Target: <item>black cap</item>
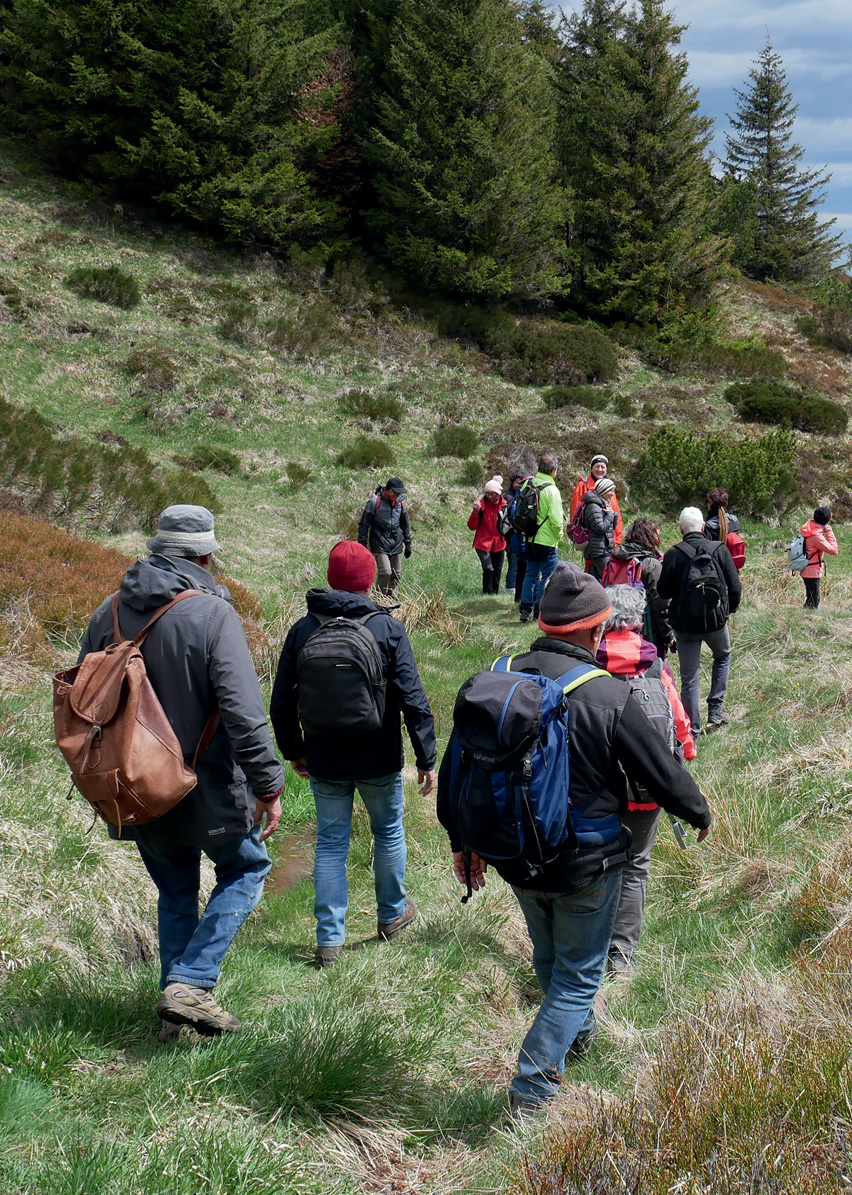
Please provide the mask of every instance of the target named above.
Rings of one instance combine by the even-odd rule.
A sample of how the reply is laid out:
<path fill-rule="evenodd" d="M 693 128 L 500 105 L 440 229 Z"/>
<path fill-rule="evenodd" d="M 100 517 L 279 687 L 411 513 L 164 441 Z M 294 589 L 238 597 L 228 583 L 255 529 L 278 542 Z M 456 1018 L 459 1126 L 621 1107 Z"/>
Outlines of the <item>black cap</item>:
<path fill-rule="evenodd" d="M 393 477 L 388 479 L 385 486 L 385 490 L 393 490 L 399 494 L 403 494 L 407 492 L 406 488 L 400 478 Z"/>

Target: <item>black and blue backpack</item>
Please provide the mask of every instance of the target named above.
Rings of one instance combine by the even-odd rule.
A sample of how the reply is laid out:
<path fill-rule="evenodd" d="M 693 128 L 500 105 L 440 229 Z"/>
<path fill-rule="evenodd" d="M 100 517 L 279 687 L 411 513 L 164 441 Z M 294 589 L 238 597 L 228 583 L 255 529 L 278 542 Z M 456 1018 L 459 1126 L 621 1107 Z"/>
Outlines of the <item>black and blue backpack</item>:
<path fill-rule="evenodd" d="M 490 670 L 477 673 L 461 686 L 455 703 L 450 744 L 450 810 L 466 861 L 467 891 L 463 903 L 472 895 L 468 863 L 473 852 L 490 864 L 511 863 L 520 884 L 531 881 L 565 848 L 598 847 L 619 832 L 607 819 L 587 819 L 571 806 L 568 728 L 568 695 L 589 679 L 610 675 L 591 664 L 579 664 L 555 680 L 536 674 L 510 671 L 513 656 L 499 658 Z"/>

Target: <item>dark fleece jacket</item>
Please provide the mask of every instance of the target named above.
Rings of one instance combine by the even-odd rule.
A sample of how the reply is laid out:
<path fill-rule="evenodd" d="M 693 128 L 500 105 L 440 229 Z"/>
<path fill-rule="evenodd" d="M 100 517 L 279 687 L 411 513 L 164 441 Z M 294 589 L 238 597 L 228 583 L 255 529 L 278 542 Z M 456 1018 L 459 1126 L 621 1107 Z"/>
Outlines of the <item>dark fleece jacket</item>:
<path fill-rule="evenodd" d="M 309 774 L 315 778 L 333 781 L 376 779 L 401 770 L 404 761 L 400 714 L 404 720 L 414 750 L 417 767 L 425 771 L 433 768 L 437 757 L 433 719 L 404 625 L 366 596 L 338 590 L 311 589 L 307 595 L 308 614 L 291 627 L 281 653 L 271 699 L 270 716 L 279 748 L 287 761 L 305 757 Z M 319 624 L 311 613 L 357 617 L 378 609 L 382 612 L 365 624 L 377 643 L 388 683 L 384 718 L 379 730 L 361 735 L 303 736 L 298 716 L 297 659 L 299 652 Z"/>

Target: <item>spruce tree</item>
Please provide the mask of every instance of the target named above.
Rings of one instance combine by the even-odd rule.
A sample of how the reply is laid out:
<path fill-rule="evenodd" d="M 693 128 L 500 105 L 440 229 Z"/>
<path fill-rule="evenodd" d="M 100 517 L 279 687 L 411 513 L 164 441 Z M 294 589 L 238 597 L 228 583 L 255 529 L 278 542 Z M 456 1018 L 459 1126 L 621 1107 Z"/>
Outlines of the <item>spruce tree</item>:
<path fill-rule="evenodd" d="M 327 74 L 335 32 L 322 24 L 329 19 L 305 0 L 25 0 L 6 0 L 0 43 L 0 93 L 6 126 L 37 140 L 52 166 L 102 184 L 118 195 L 160 201 L 176 214 L 219 227 L 238 240 L 260 239 L 279 245 L 336 232 L 336 202 L 312 192 L 311 171 L 333 142 L 335 129 L 322 115 L 334 93 L 315 86 Z"/>
<path fill-rule="evenodd" d="M 392 264 L 428 288 L 495 300 L 509 295 L 540 296 L 558 289 L 565 204 L 553 148 L 553 114 L 547 63 L 526 41 L 513 0 L 400 0 L 391 32 L 386 63 L 376 101 L 374 126 L 364 133 L 363 149 L 376 199 L 366 218 L 378 248 Z"/>
<path fill-rule="evenodd" d="M 800 168 L 804 150 L 791 139 L 798 105 L 794 103 L 781 59 L 768 40 L 749 74 L 749 82 L 745 90 L 736 90 L 737 113 L 729 118 L 732 131 L 726 135 L 725 171 L 730 181 L 749 184 L 750 202 L 741 218 L 755 230 L 744 237 L 735 210 L 723 209 L 723 228 L 734 237 L 734 263 L 759 280 L 771 277 L 794 282 L 827 270 L 842 250 L 842 237 L 832 232 L 833 220 L 819 224 L 816 208 L 823 203 L 830 174 Z"/>
<path fill-rule="evenodd" d="M 687 81 L 687 58 L 676 50 L 682 31 L 659 0 L 645 0 L 628 14 L 620 0 L 587 0 L 582 11 L 566 21 L 564 54 L 559 73 L 561 154 L 574 209 L 568 236 L 571 299 L 581 308 L 594 315 L 649 324 L 669 321 L 706 303 L 723 266 L 723 245 L 709 230 L 711 178 L 705 153 L 711 136 L 711 120 L 700 115 L 697 91 Z"/>

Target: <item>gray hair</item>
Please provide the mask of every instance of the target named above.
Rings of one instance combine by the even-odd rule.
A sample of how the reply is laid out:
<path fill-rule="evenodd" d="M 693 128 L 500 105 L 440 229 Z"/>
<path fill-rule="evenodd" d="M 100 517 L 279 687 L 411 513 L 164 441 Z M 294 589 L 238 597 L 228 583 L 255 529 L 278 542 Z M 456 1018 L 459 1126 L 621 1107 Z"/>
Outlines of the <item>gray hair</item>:
<path fill-rule="evenodd" d="M 604 633 L 611 630 L 634 629 L 641 630 L 646 603 L 645 589 L 621 583 L 608 588 L 606 592 L 612 607 L 612 612 L 604 624 Z"/>
<path fill-rule="evenodd" d="M 679 516 L 679 524 L 681 531 L 685 534 L 692 532 L 700 532 L 704 525 L 704 517 L 701 511 L 696 507 L 686 507 L 681 512 Z"/>

